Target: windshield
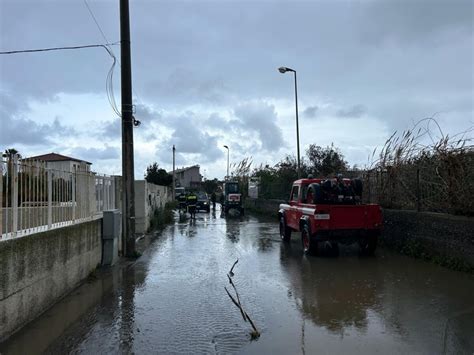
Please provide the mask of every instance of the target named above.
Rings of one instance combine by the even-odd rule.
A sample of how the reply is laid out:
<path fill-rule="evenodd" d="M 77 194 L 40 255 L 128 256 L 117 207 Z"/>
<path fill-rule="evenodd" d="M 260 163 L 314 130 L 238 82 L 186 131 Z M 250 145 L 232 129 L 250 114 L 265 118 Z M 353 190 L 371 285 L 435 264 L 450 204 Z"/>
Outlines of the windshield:
<path fill-rule="evenodd" d="M 226 185 L 226 189 L 227 193 L 239 193 L 239 188 L 237 183 L 232 183 L 234 184 L 228 184 Z"/>
<path fill-rule="evenodd" d="M 198 194 L 198 198 L 201 200 L 207 200 L 208 198 L 207 193 L 203 192 L 199 192 Z"/>

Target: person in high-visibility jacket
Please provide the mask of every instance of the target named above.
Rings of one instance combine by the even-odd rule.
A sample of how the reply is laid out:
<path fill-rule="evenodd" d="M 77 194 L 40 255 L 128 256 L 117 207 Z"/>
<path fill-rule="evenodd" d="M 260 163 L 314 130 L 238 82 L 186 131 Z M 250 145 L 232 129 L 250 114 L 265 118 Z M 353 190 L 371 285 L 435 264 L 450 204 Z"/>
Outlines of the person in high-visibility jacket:
<path fill-rule="evenodd" d="M 188 211 L 191 215 L 191 218 L 195 218 L 196 209 L 197 199 L 197 195 L 193 193 L 195 192 L 190 192 L 188 196 L 187 197 L 187 203 Z"/>
<path fill-rule="evenodd" d="M 184 211 L 182 212 L 186 212 L 187 204 L 187 197 L 185 193 L 181 193 L 178 197 L 178 202 L 179 212 Z"/>

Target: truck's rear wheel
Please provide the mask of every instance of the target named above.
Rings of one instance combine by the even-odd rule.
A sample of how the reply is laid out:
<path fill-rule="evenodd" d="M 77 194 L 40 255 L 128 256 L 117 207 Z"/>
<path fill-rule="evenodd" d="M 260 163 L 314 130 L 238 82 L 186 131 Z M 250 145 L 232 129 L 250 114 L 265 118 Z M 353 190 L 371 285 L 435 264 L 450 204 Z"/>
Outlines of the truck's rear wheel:
<path fill-rule="evenodd" d="M 280 230 L 280 236 L 283 241 L 288 242 L 290 241 L 291 237 L 291 228 L 289 228 L 286 224 L 286 222 L 284 217 L 283 214 L 280 218 L 279 228 Z"/>
<path fill-rule="evenodd" d="M 331 243 L 330 241 L 329 255 L 335 257 L 339 256 L 339 246 L 338 242 L 332 241 Z"/>
<path fill-rule="evenodd" d="M 302 238 L 302 243 L 303 249 L 305 254 L 310 255 L 317 255 L 318 248 L 318 244 L 311 235 L 310 230 L 308 224 L 305 223 L 302 228 L 301 232 Z"/>
<path fill-rule="evenodd" d="M 376 250 L 378 238 L 378 234 L 374 233 L 374 234 L 371 233 L 364 237 L 359 240 L 359 250 L 361 255 L 364 256 L 370 256 L 374 255 L 375 250 Z"/>

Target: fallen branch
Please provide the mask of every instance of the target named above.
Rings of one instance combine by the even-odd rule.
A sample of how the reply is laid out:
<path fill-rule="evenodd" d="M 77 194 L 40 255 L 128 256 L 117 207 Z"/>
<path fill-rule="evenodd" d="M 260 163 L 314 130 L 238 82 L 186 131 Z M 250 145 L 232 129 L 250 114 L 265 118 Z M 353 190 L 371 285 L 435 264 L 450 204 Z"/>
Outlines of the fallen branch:
<path fill-rule="evenodd" d="M 249 321 L 253 329 L 251 336 L 252 339 L 256 339 L 260 336 L 260 332 L 257 329 L 254 323 L 248 315 L 246 311 L 244 310 L 240 301 L 240 298 L 235 285 L 232 280 L 232 278 L 234 275 L 233 270 L 238 261 L 238 258 L 227 275 L 229 280 L 229 282 L 232 286 L 234 290 L 236 295 L 236 299 L 233 297 L 226 287 L 224 287 L 225 290 L 228 295 L 233 303 L 238 307 L 245 322 Z"/>
<path fill-rule="evenodd" d="M 233 277 L 234 275 L 233 270 L 235 266 L 238 262 L 238 258 L 234 263 L 230 270 L 228 274 L 228 276 Z"/>

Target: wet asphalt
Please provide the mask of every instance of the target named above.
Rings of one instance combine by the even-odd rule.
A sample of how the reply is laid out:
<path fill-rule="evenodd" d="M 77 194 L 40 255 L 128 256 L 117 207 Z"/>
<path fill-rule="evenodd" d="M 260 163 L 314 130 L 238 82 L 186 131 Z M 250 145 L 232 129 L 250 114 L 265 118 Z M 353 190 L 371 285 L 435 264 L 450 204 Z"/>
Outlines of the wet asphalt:
<path fill-rule="evenodd" d="M 0 347 L 0 353 L 14 354 L 50 353 L 97 354 L 133 353 L 138 354 L 196 354 L 200 353 L 293 354 L 472 354 L 474 350 L 474 276 L 452 271 L 436 265 L 404 256 L 379 248 L 373 258 L 359 258 L 356 247 L 343 247 L 339 258 L 303 256 L 299 234 L 293 233 L 291 244 L 280 242 L 277 220 L 250 216 L 225 218 L 218 212 L 198 213 L 195 221 L 178 215 L 175 223 L 141 241 L 145 253 L 135 262 L 129 262 L 105 271 L 76 290 Z M 256 340 L 251 339 L 252 328 L 226 294 L 224 287 L 235 295 L 226 275 L 237 259 L 233 279 L 242 305 L 262 335 Z"/>

